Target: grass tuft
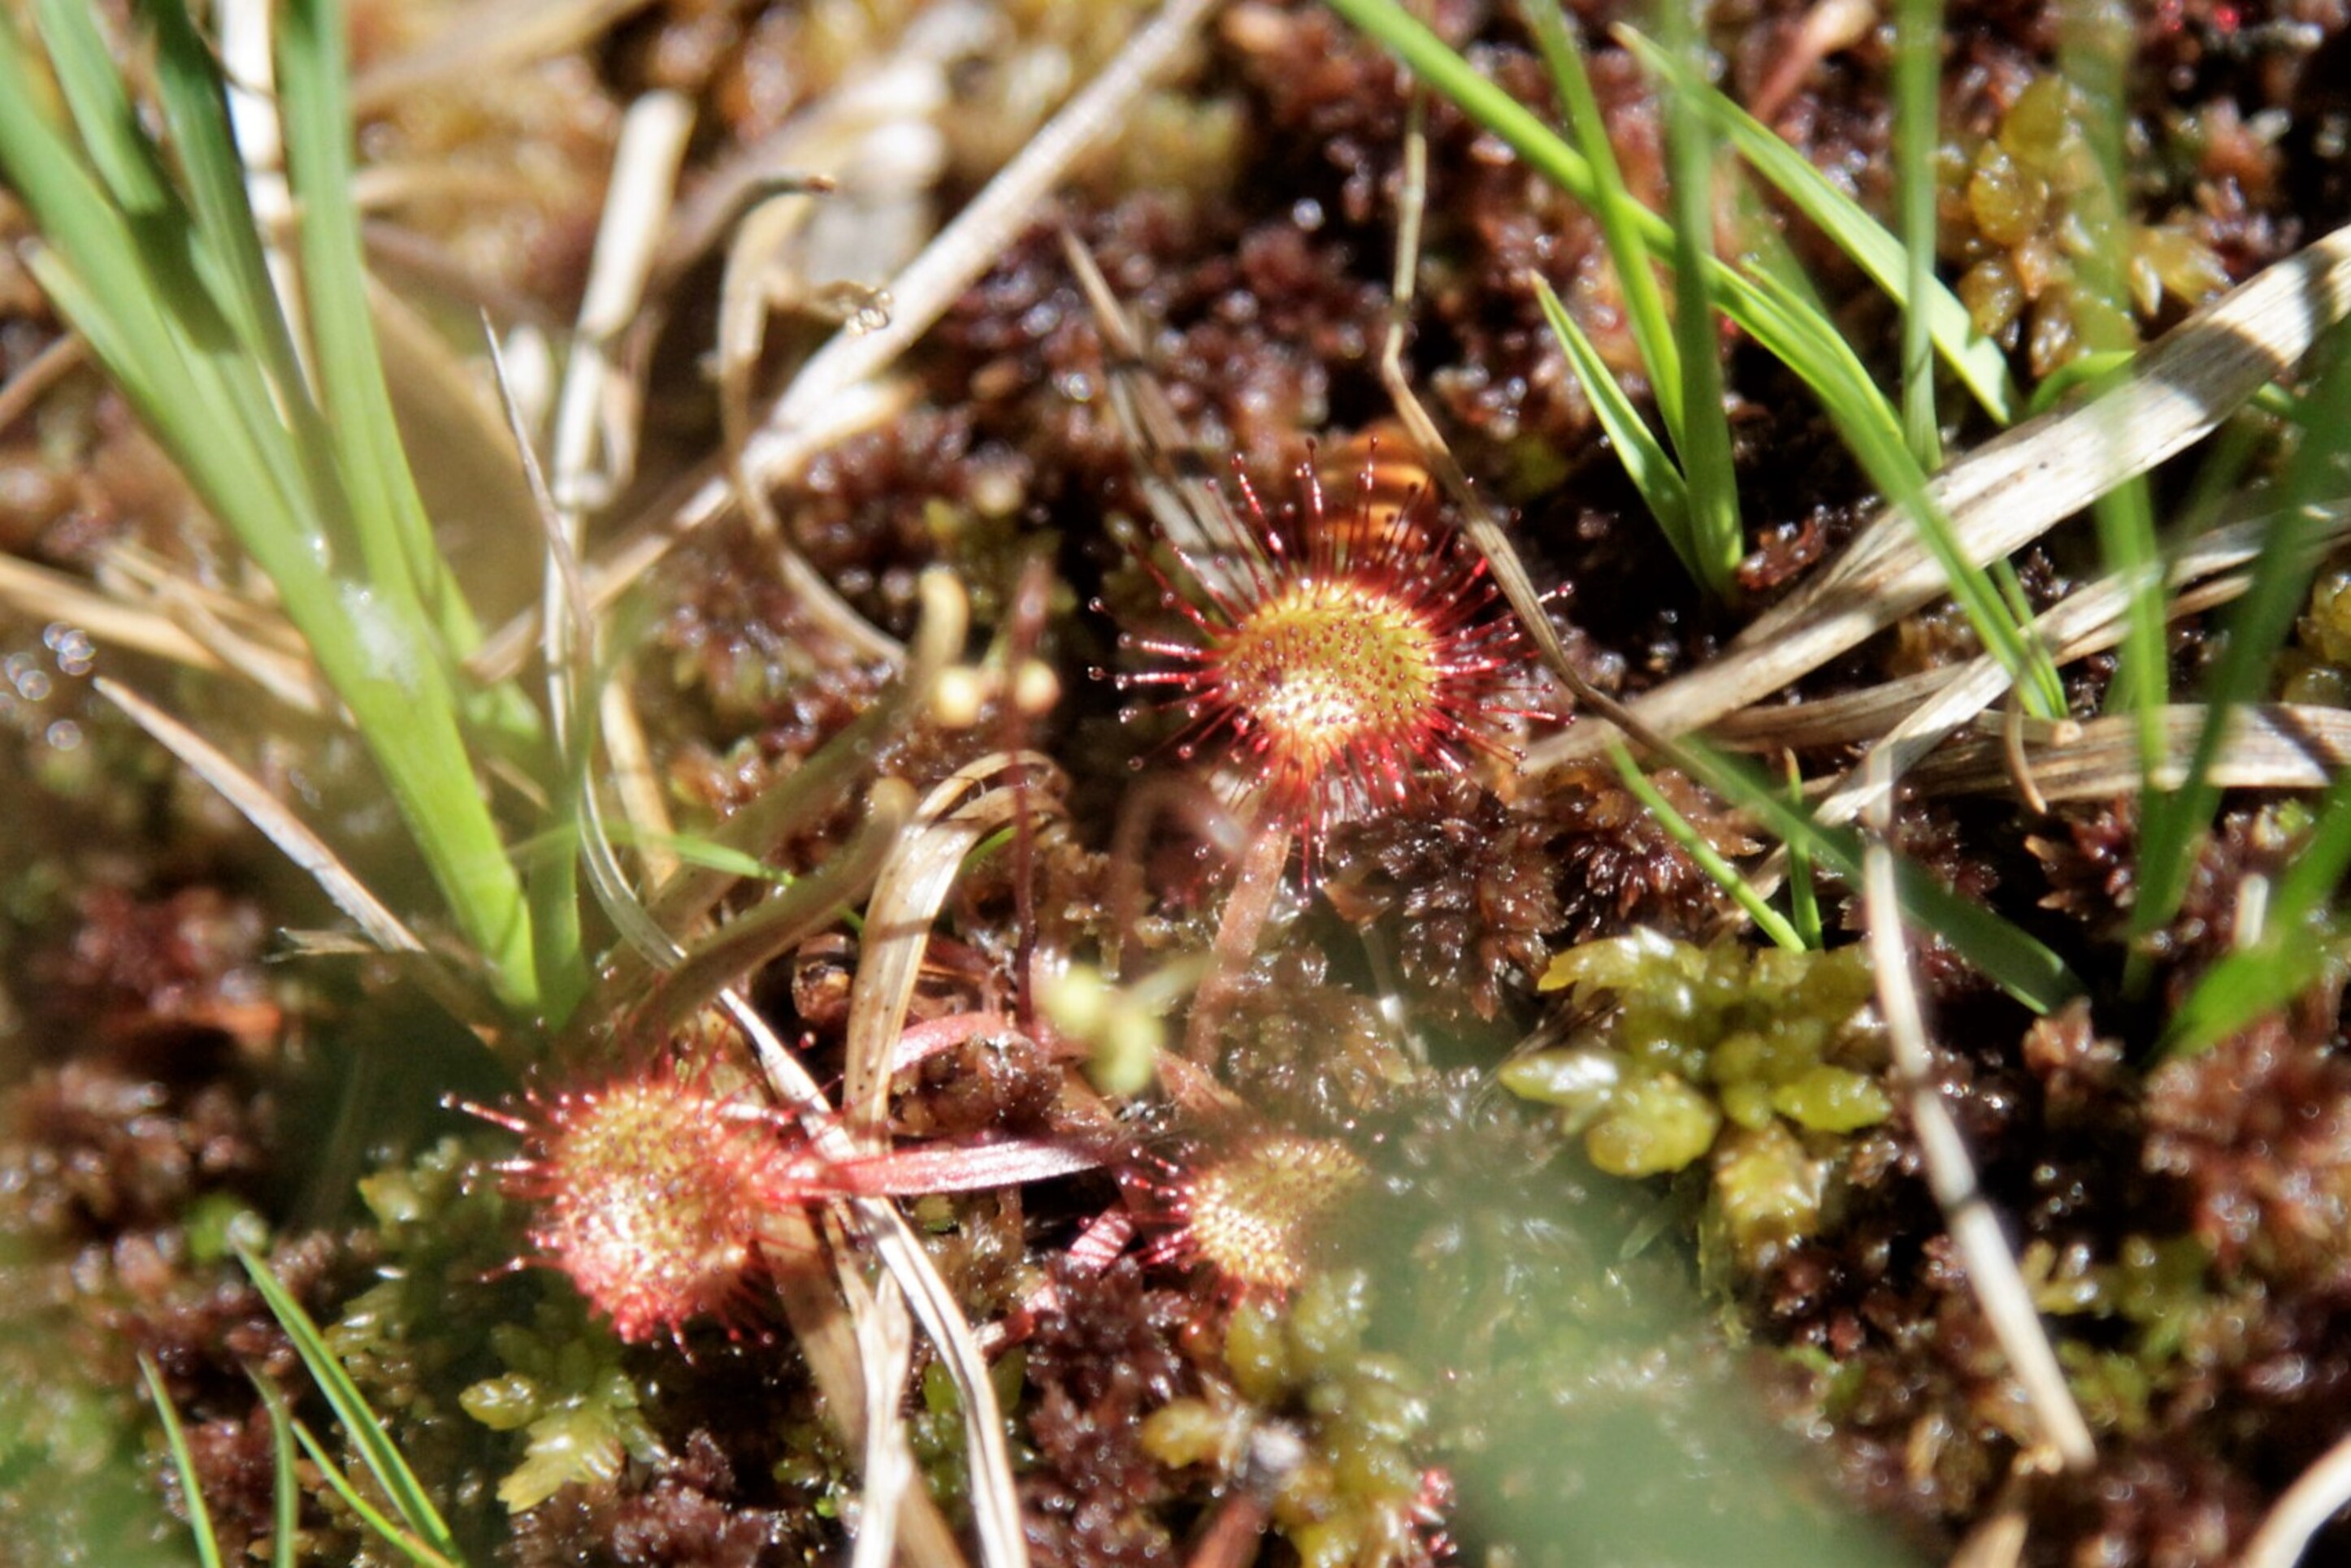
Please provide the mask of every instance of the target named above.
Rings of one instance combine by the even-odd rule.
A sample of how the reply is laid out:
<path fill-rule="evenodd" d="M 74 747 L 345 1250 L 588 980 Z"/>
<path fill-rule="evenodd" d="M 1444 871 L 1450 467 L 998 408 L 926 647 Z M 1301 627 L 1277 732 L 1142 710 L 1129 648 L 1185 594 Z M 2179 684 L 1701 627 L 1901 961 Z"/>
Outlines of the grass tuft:
<path fill-rule="evenodd" d="M 1654 517 L 1693 580 L 1718 601 L 1732 598 L 1743 545 L 1709 304 L 1677 285 L 1674 311 L 1668 313 L 1643 222 L 1655 216 L 1627 191 L 1580 47 L 1555 0 L 1531 0 L 1525 8 L 1577 145 L 1593 176 L 1593 210 L 1615 271 L 1629 326 L 1663 423 L 1682 460 L 1677 466 L 1648 431 L 1589 340 L 1542 277 L 1533 280 L 1542 309 Z M 1708 148 L 1686 119 L 1676 123 L 1676 180 L 1692 182 L 1692 200 L 1675 204 L 1674 265 L 1677 280 L 1698 275 L 1691 258 L 1709 253 Z M 1695 339 L 1683 332 L 1684 321 L 1700 327 Z"/>
<path fill-rule="evenodd" d="M 350 208 L 339 8 L 328 0 L 298 0 L 282 11 L 277 73 L 289 117 L 296 197 L 303 203 L 301 304 L 319 382 L 305 378 L 295 346 L 304 335 L 272 286 L 234 144 L 221 67 L 182 5 L 150 5 L 167 140 L 154 140 L 134 113 L 95 12 L 70 0 L 42 0 L 35 10 L 47 69 L 12 24 L 0 17 L 0 172 L 27 207 L 43 238 L 27 259 L 37 277 L 201 495 L 276 587 L 277 598 L 369 748 L 455 921 L 506 1005 L 527 1016 L 545 1003 L 522 888 L 475 775 L 467 741 L 489 730 L 508 752 L 535 745 L 538 720 L 513 691 L 470 694 L 455 668 L 475 642 L 471 619 L 435 549 L 390 409 Z"/>

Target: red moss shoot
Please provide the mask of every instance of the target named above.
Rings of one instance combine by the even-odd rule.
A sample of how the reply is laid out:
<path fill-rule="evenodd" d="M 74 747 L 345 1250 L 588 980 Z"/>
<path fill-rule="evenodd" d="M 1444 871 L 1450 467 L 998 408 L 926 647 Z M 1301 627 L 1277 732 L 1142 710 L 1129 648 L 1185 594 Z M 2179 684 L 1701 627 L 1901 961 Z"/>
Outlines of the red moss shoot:
<path fill-rule="evenodd" d="M 1465 771 L 1478 753 L 1508 759 L 1501 722 L 1530 713 L 1519 678 L 1526 664 L 1521 629 L 1503 608 L 1483 561 L 1421 514 L 1419 492 L 1400 507 L 1370 466 L 1358 477 L 1356 502 L 1343 515 L 1329 515 L 1312 462 L 1297 470 L 1301 501 L 1296 513 L 1271 519 L 1244 479 L 1241 490 L 1265 548 L 1246 552 L 1224 570 L 1184 558 L 1206 601 L 1196 605 L 1162 577 L 1163 601 L 1191 623 L 1189 639 L 1128 636 L 1126 645 L 1166 665 L 1122 677 L 1121 686 L 1167 687 L 1191 723 L 1176 743 L 1186 760 L 1214 742 L 1226 745 L 1239 792 L 1257 797 L 1259 824 L 1297 834 L 1311 879 L 1323 835 L 1332 825 L 1405 801 L 1420 774 Z"/>

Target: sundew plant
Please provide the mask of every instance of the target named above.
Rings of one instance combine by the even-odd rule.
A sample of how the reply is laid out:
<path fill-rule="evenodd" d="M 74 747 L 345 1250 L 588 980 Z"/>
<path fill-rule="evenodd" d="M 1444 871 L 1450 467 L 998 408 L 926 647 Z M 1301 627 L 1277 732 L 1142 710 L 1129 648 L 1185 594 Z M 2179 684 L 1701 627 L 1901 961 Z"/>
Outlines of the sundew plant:
<path fill-rule="evenodd" d="M 0 767 L 12 822 L 0 859 L 0 1555 L 29 1561 L 1426 1568 L 1444 1563 L 2294 1564 L 2351 1548 L 2351 1110 L 2339 892 L 2351 851 L 2351 575 L 2343 545 L 2351 263 L 2338 4 L 1575 5 L 1547 0 L 781 1 L 730 6 L 24 0 L 0 8 Z"/>

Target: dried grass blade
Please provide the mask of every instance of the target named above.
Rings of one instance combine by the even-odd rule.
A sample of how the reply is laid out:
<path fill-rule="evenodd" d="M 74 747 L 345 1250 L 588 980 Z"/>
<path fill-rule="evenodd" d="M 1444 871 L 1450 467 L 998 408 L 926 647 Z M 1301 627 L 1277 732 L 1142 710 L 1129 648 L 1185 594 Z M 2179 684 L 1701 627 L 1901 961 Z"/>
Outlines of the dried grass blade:
<path fill-rule="evenodd" d="M 0 388 L 0 435 L 28 411 L 49 389 L 89 361 L 85 340 L 70 330 L 43 348 Z"/>
<path fill-rule="evenodd" d="M 2345 1437 L 2330 1448 L 2279 1497 L 2239 1559 L 2239 1568 L 2292 1568 L 2303 1561 L 2306 1547 L 2321 1528 L 2351 1503 L 2351 1437 Z"/>
<path fill-rule="evenodd" d="M 1027 810 L 1061 811 L 1058 771 L 1050 759 L 1036 753 L 993 753 L 962 769 L 931 791 L 878 878 L 867 911 L 864 944 L 851 996 L 842 1096 L 843 1116 L 852 1134 L 869 1147 L 879 1146 L 887 1131 L 887 1087 L 897 1043 L 915 987 L 933 924 L 970 850 Z M 981 788 L 992 777 L 1025 772 L 1032 775 L 1025 787 Z"/>
<path fill-rule="evenodd" d="M 176 585 L 166 588 L 158 600 L 171 618 L 230 670 L 247 680 L 291 711 L 317 717 L 331 716 L 348 725 L 350 718 L 326 686 L 314 666 L 255 645 L 213 615 L 204 596 L 183 593 Z"/>
<path fill-rule="evenodd" d="M 165 615 L 121 602 L 92 589 L 79 579 L 0 552 L 0 601 L 36 619 L 68 623 L 102 643 L 170 660 L 193 669 L 217 670 L 224 667 L 218 656 Z"/>
<path fill-rule="evenodd" d="M 693 106 L 678 93 L 655 91 L 639 95 L 624 117 L 571 348 L 558 396 L 549 475 L 543 486 L 500 362 L 500 385 L 522 466 L 540 504 L 546 561 L 541 615 L 549 710 L 562 769 L 558 822 L 569 826 L 577 843 L 539 865 L 530 881 L 546 981 L 558 1019 L 589 987 L 580 930 L 577 884 L 582 861 L 596 899 L 637 950 L 657 943 L 661 935 L 623 873 L 601 819 L 601 800 L 592 784 L 598 635 L 578 566 L 587 509 L 609 495 L 636 435 L 600 432 L 599 419 L 615 379 L 608 348 L 637 313 L 661 231 L 664 226 L 693 123 Z"/>
<path fill-rule="evenodd" d="M 891 318 L 873 332 L 838 334 L 804 365 L 747 452 L 746 465 L 756 476 L 766 473 L 766 449 L 816 415 L 849 388 L 872 379 L 905 350 L 987 266 L 1028 215 L 1075 161 L 1117 129 L 1123 112 L 1187 42 L 1218 0 L 1169 0 L 1108 64 L 1034 134 L 1022 149 L 890 284 Z"/>
<path fill-rule="evenodd" d="M 1106 389 L 1114 418 L 1138 461 L 1140 488 L 1162 537 L 1189 560 L 1194 571 L 1223 591 L 1240 591 L 1232 561 L 1263 563 L 1263 554 L 1255 531 L 1239 519 L 1194 439 L 1152 372 L 1134 324 L 1083 243 L 1065 228 L 1061 235 L 1063 253 L 1089 306 L 1102 342 Z"/>
<path fill-rule="evenodd" d="M 892 1568 L 903 1501 L 916 1481 L 916 1469 L 904 1424 L 896 1419 L 872 1419 L 874 1412 L 896 1412 L 911 1373 L 913 1340 L 904 1296 L 891 1276 L 884 1275 L 879 1288 L 852 1302 L 852 1312 L 864 1377 L 864 1401 L 868 1414 L 862 1456 L 863 1495 L 849 1568 Z M 843 1280 L 853 1287 L 863 1283 L 852 1273 Z"/>
<path fill-rule="evenodd" d="M 1993 662 L 1980 659 L 1962 664 L 1944 665 L 1858 691 L 1792 705 L 1751 707 L 1724 717 L 1708 730 L 1709 737 L 1729 744 L 1769 751 L 1810 749 L 1880 739 L 1907 722 L 1921 722 L 1938 696 L 1961 682 L 1980 682 L 1966 710 L 1968 716 L 1990 707 L 2009 686 L 2004 672 Z M 2244 592 L 2248 579 L 2229 571 L 2257 553 L 2262 524 L 2220 528 L 2200 537 L 2175 558 L 2168 581 L 2167 614 L 2175 620 L 2199 615 Z M 2116 646 L 2124 633 L 2114 608 L 2128 594 L 2125 585 L 2111 577 L 2079 590 L 2035 621 L 2035 633 L 2047 642 L 2053 659 L 2063 664 Z"/>
<path fill-rule="evenodd" d="M 1986 654 L 1953 670 L 1930 693 L 1923 692 L 1876 742 L 1873 750 L 1887 753 L 1893 776 L 1906 776 L 1937 747 L 1996 702 L 2010 687 L 2009 671 Z M 2079 590 L 2044 614 L 2032 628 L 2035 639 L 2064 658 L 2077 658 L 2115 646 L 2127 635 L 2135 589 L 2126 575 L 2117 574 Z M 2242 590 L 2241 579 L 2204 580 L 2256 558 L 2269 534 L 2267 519 L 2255 519 L 2224 527 L 2189 543 L 2173 564 L 2167 581 L 2174 589 L 2192 589 L 2171 601 L 2173 614 L 2192 614 Z M 1869 770 L 1865 766 L 1854 770 L 1815 806 L 1814 819 L 1826 825 L 1850 821 L 1869 805 Z M 2335 514 L 2328 529 L 2336 537 L 2351 531 L 2351 509 Z M 2142 746 L 2151 720 L 2139 720 Z"/>
<path fill-rule="evenodd" d="M 1000 40 L 1003 17 L 956 0 L 936 0 L 908 21 L 885 55 L 853 65 L 825 97 L 795 109 L 789 118 L 755 142 L 723 150 L 682 202 L 657 265 L 656 277 L 665 281 L 683 276 L 762 195 L 814 174 L 836 176 L 840 192 L 862 202 L 880 190 L 905 193 L 911 171 L 927 161 L 904 155 L 905 129 L 930 122 L 952 99 L 951 74 L 959 65 L 985 57 Z M 893 268 L 907 258 L 900 255 L 878 265 Z"/>
<path fill-rule="evenodd" d="M 694 105 L 682 95 L 666 89 L 642 93 L 626 110 L 596 237 L 590 273 L 580 306 L 558 405 L 550 454 L 550 484 L 575 549 L 580 513 L 600 503 L 620 476 L 593 469 L 598 454 L 598 412 L 605 406 L 611 368 L 610 347 L 636 316 L 668 216 L 694 119 Z"/>
<path fill-rule="evenodd" d="M 765 1248 L 788 1322 L 835 1423 L 848 1445 L 863 1451 L 870 1416 L 859 1340 L 844 1292 L 862 1282 L 852 1262 L 837 1256 L 830 1272 L 815 1264 L 827 1251 L 822 1231 L 810 1212 L 793 1209 L 772 1215 Z M 895 1525 L 900 1550 L 911 1568 L 965 1568 L 966 1559 L 954 1532 L 927 1490 L 914 1486 L 901 1492 Z"/>
<path fill-rule="evenodd" d="M 284 617 L 275 586 L 265 579 L 240 585 L 235 591 L 205 583 L 144 546 L 125 542 L 110 545 L 99 558 L 95 579 L 101 589 L 121 600 L 177 598 L 198 604 L 208 617 L 231 628 L 239 641 L 258 646 L 283 659 L 308 659 L 310 650 L 299 633 Z"/>
<path fill-rule="evenodd" d="M 974 1514 L 984 1562 L 991 1568 L 1026 1568 L 1028 1556 L 999 1407 L 977 1340 L 920 1242 L 893 1204 L 883 1199 L 863 1198 L 845 1206 L 862 1221 L 883 1265 L 892 1271 L 955 1382 L 963 1402 Z M 820 1153 L 844 1163 L 855 1160 L 861 1150 L 812 1078 L 740 992 L 729 990 L 720 997 L 721 1006 L 751 1044 L 779 1101 L 796 1109 Z"/>
<path fill-rule="evenodd" d="M 864 1199 L 855 1205 L 878 1252 L 899 1283 L 953 1379 L 962 1404 L 975 1530 L 987 1568 L 1026 1568 L 1029 1560 L 1000 1407 L 995 1396 L 986 1357 L 948 1287 L 934 1267 L 919 1239 L 895 1207 L 881 1199 Z"/>
<path fill-rule="evenodd" d="M 425 954 L 425 945 L 363 885 L 337 855 L 257 780 L 200 735 L 121 683 L 99 677 L 95 688 L 156 741 L 215 789 L 299 868 L 309 875 L 336 907 L 353 920 L 381 950 Z"/>
<path fill-rule="evenodd" d="M 2351 770 L 2351 711 L 2312 705 L 2233 705 L 2206 776 L 2220 788 L 2322 790 Z M 2028 744 L 2026 754 L 2034 784 L 2049 802 L 2106 798 L 2136 792 L 2141 783 L 2138 718 L 2116 715 L 2079 724 L 2074 734 Z M 1996 793 L 2011 785 L 2006 747 L 1995 720 L 1978 720 L 1980 732 L 1955 742 L 1917 766 L 1908 782 L 1924 791 L 1947 794 Z M 2174 788 L 2185 778 L 2209 711 L 2202 704 L 2172 704 L 2155 711 L 2162 746 L 2155 784 Z"/>
<path fill-rule="evenodd" d="M 1962 1260 L 1970 1287 L 2002 1350 L 2045 1442 L 2068 1469 L 2084 1470 L 2095 1462 L 2095 1447 L 1997 1217 L 1981 1191 L 1970 1157 L 1949 1110 L 1935 1083 L 1932 1059 L 1909 965 L 1893 854 L 1880 833 L 1872 833 L 1863 850 L 1864 892 L 1871 960 L 1894 1059 L 1929 1185 Z M 1893 777 L 1880 757 L 1878 783 L 1890 794 Z"/>
<path fill-rule="evenodd" d="M 455 75 L 475 76 L 517 67 L 563 53 L 598 36 L 647 4 L 647 0 L 493 0 L 450 15 L 447 26 L 422 45 L 371 68 L 355 81 L 351 94 L 355 111 L 363 116 L 380 113 L 397 100 Z"/>
<path fill-rule="evenodd" d="M 590 608 L 601 613 L 657 565 L 681 539 L 732 513 L 735 493 L 722 458 L 713 455 L 672 484 L 631 521 L 581 571 Z M 912 403 L 912 389 L 897 382 L 877 382 L 847 389 L 837 402 L 804 428 L 774 443 L 757 475 L 761 483 L 778 485 L 798 472 L 815 453 L 897 417 Z M 521 671 L 538 647 L 540 614 L 535 606 L 502 624 L 465 663 L 468 673 L 486 685 L 512 679 Z M 796 554 L 784 561 L 787 587 L 819 608 L 831 587 Z"/>
<path fill-rule="evenodd" d="M 612 788 L 632 836 L 645 886 L 660 886 L 679 868 L 678 836 L 664 790 L 656 775 L 650 745 L 632 691 L 630 673 L 624 661 L 608 679 L 599 697 L 599 730 L 608 761 Z"/>
<path fill-rule="evenodd" d="M 867 619 L 809 564 L 774 509 L 766 483 L 750 470 L 746 452 L 754 430 L 751 379 L 762 353 L 770 303 L 767 274 L 774 260 L 807 228 L 819 196 L 802 190 L 775 195 L 747 213 L 729 246 L 721 284 L 716 346 L 723 460 L 739 505 L 764 545 L 777 555 L 779 571 L 821 626 L 855 659 L 894 664 L 905 659 L 904 646 Z"/>
<path fill-rule="evenodd" d="M 2022 425 L 1947 468 L 1932 487 L 1975 561 L 2006 556 L 2127 477 L 2144 472 L 2207 433 L 2263 383 L 2291 370 L 2325 329 L 2351 310 L 2351 227 L 2346 227 L 2266 270 L 2144 350 L 2129 377 L 2103 394 Z M 1668 736 L 1690 732 L 1774 691 L 1909 613 L 1944 590 L 1943 577 L 1903 513 L 1884 510 L 1834 566 L 1752 624 L 1723 657 L 1642 697 L 1628 711 L 1646 729 Z M 1596 755 L 1611 739 L 1610 726 L 1587 721 L 1531 750 L 1530 767 L 1546 767 Z"/>

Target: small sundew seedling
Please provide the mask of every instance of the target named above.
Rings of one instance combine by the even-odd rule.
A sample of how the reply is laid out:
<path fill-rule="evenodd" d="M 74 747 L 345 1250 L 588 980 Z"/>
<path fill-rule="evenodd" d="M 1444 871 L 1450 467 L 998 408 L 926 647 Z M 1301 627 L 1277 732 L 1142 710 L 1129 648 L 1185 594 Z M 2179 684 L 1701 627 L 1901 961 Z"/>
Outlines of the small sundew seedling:
<path fill-rule="evenodd" d="M 497 1167 L 509 1193 L 538 1206 L 528 1233 L 538 1258 L 563 1272 L 625 1341 L 643 1342 L 665 1332 L 674 1340 L 691 1322 L 711 1317 L 736 1330 L 745 1319 L 760 1215 L 785 1195 L 807 1187 L 817 1168 L 808 1152 L 768 1108 L 725 1093 L 679 1066 L 656 1065 L 591 1088 L 528 1094 L 527 1116 L 468 1107 L 524 1137 L 523 1151 Z"/>
<path fill-rule="evenodd" d="M 1280 1297 L 1299 1285 L 1323 1259 L 1331 1220 L 1369 1174 L 1362 1158 L 1342 1140 L 1267 1129 L 1249 1131 L 1220 1147 L 1203 1147 L 1197 1155 L 1178 1159 L 1147 1157 L 1123 1177 L 1135 1212 L 1126 1224 L 1167 1225 L 1144 1255 L 1154 1262 L 1205 1264 L 1215 1271 L 1230 1298 Z"/>
<path fill-rule="evenodd" d="M 1179 1245 L 1213 1267 L 1231 1285 L 1248 1292 L 1282 1293 L 1299 1285 L 1317 1258 L 1324 1228 L 1333 1210 L 1361 1184 L 1366 1173 L 1363 1161 L 1346 1145 L 1335 1139 L 1270 1131 L 1249 1137 L 1196 1168 L 1180 1190 L 1184 1223 Z"/>
<path fill-rule="evenodd" d="M 1424 774 L 1464 773 L 1479 754 L 1515 763 L 1506 727 L 1538 711 L 1521 683 L 1528 665 L 1520 625 L 1505 611 L 1485 565 L 1423 514 L 1421 491 L 1401 496 L 1368 459 L 1351 510 L 1332 515 L 1311 461 L 1299 468 L 1300 504 L 1274 519 L 1244 479 L 1240 486 L 1251 522 L 1228 554 L 1208 562 L 1175 551 L 1199 588 L 1196 602 L 1145 561 L 1160 583 L 1163 603 L 1190 625 L 1186 638 L 1124 634 L 1122 645 L 1158 664 L 1121 677 L 1121 687 L 1166 690 L 1188 722 L 1174 745 L 1179 758 L 1222 749 L 1219 780 L 1254 823 L 1186 1030 L 1186 1054 L 1205 1063 L 1217 1023 L 1272 910 L 1295 839 L 1308 886 L 1319 880 L 1322 841 L 1332 825 L 1406 805 Z"/>
<path fill-rule="evenodd" d="M 528 1233 L 537 1261 L 561 1271 L 624 1341 L 647 1342 L 664 1333 L 678 1342 L 690 1323 L 709 1318 L 739 1334 L 749 1312 L 751 1282 L 764 1267 L 759 1241 L 767 1215 L 833 1199 L 976 1190 L 1066 1175 L 1099 1163 L 1092 1152 L 1038 1140 L 995 1138 L 893 1148 L 837 1161 L 820 1154 L 800 1125 L 747 1095 L 721 1092 L 709 1074 L 664 1062 L 624 1074 L 593 1088 L 528 1093 L 526 1115 L 464 1106 L 524 1138 L 522 1151 L 496 1167 L 510 1194 L 538 1206 Z"/>
<path fill-rule="evenodd" d="M 1189 623 L 1187 637 L 1124 636 L 1123 644 L 1155 665 L 1121 677 L 1122 689 L 1165 690 L 1189 722 L 1174 745 L 1186 761 L 1222 747 L 1226 780 L 1238 797 L 1253 801 L 1260 830 L 1290 833 L 1301 844 L 1307 878 L 1316 876 L 1321 841 L 1332 825 L 1405 802 L 1422 774 L 1464 772 L 1479 754 L 1510 761 L 1507 726 L 1531 711 L 1520 680 L 1527 663 L 1521 635 L 1479 561 L 1425 514 L 1419 492 L 1400 499 L 1377 468 L 1364 468 L 1351 506 L 1331 513 L 1311 462 L 1299 468 L 1300 504 L 1272 518 L 1244 479 L 1240 487 L 1260 547 L 1213 564 L 1177 554 L 1200 590 L 1196 601 L 1162 576 L 1162 602 Z"/>

